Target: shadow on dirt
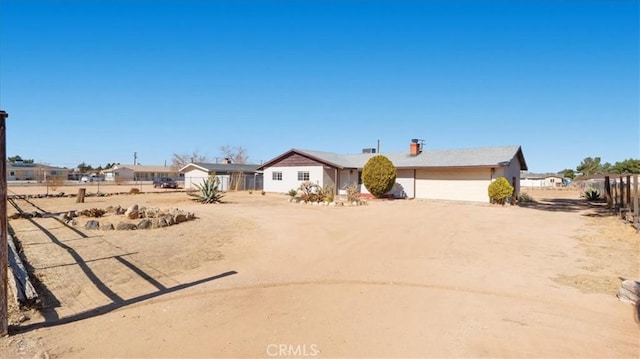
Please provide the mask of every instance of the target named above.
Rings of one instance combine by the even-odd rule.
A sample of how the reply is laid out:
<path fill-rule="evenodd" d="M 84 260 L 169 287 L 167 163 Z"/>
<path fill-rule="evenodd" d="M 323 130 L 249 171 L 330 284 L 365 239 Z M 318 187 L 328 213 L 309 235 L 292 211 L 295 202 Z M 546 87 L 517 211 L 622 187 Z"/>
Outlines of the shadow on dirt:
<path fill-rule="evenodd" d="M 34 218 L 26 219 L 39 231 L 43 233 L 52 243 L 64 250 L 73 259 L 72 263 L 64 265 L 76 265 L 93 285 L 105 296 L 110 299 L 111 303 L 65 317 L 60 317 L 54 308 L 62 305 L 52 291 L 48 289 L 44 283 L 38 280 L 35 284 L 42 302 L 39 310 L 46 321 L 24 325 L 12 325 L 9 329 L 11 334 L 21 333 L 40 328 L 56 326 L 90 318 L 104 314 L 129 305 L 198 285 L 238 273 L 234 271 L 230 271 L 198 280 L 169 287 L 165 286 L 133 263 L 123 257 L 134 253 L 125 253 L 114 256 L 98 259 L 114 258 L 121 264 L 136 274 L 140 278 L 155 287 L 156 291 L 130 298 L 124 299 L 96 274 L 88 264 L 92 261 L 87 261 L 70 245 L 62 241 L 44 225 Z M 28 265 L 29 276 L 33 279 L 37 279 L 32 266 L 25 260 L 25 265 Z M 20 213 L 24 212 L 14 199 L 8 202 Z M 82 238 L 89 237 L 78 229 L 67 226 Z M 43 209 L 38 207 L 41 212 L 50 213 Z M 59 222 L 64 223 L 56 218 Z"/>
<path fill-rule="evenodd" d="M 578 212 L 587 211 L 582 216 L 595 217 L 607 217 L 614 214 L 611 210 L 606 208 L 606 203 L 602 202 L 589 202 L 584 199 L 551 198 L 544 198 L 539 201 L 533 202 L 527 202 L 519 203 L 520 207 L 553 212 Z"/>
<path fill-rule="evenodd" d="M 57 326 L 98 316 L 111 312 L 118 309 L 150 299 L 199 285 L 208 282 L 223 278 L 238 273 L 235 271 L 229 271 L 217 275 L 186 283 L 181 284 L 156 291 L 128 299 L 120 299 L 108 304 L 66 317 L 60 318 L 52 321 L 48 321 L 21 326 L 14 326 L 10 327 L 11 334 L 15 334 L 22 333 L 42 328 Z"/>

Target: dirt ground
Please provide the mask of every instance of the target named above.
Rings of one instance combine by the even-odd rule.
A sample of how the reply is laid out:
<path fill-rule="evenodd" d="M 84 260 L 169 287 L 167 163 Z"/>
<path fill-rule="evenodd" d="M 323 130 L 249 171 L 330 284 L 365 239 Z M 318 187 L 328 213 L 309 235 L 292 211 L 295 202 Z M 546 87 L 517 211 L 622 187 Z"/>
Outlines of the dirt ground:
<path fill-rule="evenodd" d="M 634 308 L 617 300 L 618 277 L 639 279 L 640 235 L 630 226 L 579 199 L 576 191 L 526 191 L 539 201 L 522 207 L 502 207 L 479 204 L 412 200 L 374 201 L 360 207 L 325 207 L 288 203 L 286 195 L 229 193 L 222 205 L 203 205 L 193 202 L 184 192 L 164 191 L 157 193 L 88 197 L 83 205 L 71 198 L 31 199 L 32 204 L 52 213 L 72 210 L 134 204 L 162 208 L 177 208 L 195 213 L 198 219 L 162 229 L 106 232 L 66 226 L 53 218 L 17 219 L 9 222 L 37 277 L 44 295 L 41 311 L 12 312 L 11 336 L 0 339 L 1 350 L 9 357 L 280 357 L 638 357 L 640 353 L 640 328 L 634 319 Z M 40 190 L 31 188 L 9 188 L 16 193 Z M 29 319 L 18 324 L 20 314 Z M 31 204 L 19 201 L 30 212 Z"/>

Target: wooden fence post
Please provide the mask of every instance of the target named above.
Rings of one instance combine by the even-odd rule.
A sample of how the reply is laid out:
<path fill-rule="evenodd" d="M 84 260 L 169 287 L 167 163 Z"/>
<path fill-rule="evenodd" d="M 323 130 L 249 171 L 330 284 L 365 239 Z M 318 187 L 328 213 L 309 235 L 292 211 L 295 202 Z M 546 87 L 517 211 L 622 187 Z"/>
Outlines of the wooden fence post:
<path fill-rule="evenodd" d="M 631 186 L 631 177 L 632 176 L 628 175 L 626 177 L 626 195 L 627 199 L 626 200 L 628 209 L 631 210 L 632 203 Z"/>
<path fill-rule="evenodd" d="M 633 210 L 633 224 L 635 225 L 637 232 L 640 232 L 640 218 L 639 197 L 640 193 L 638 193 L 638 175 L 634 175 L 634 181 Z"/>
<path fill-rule="evenodd" d="M 76 203 L 84 203 L 84 200 L 86 192 L 86 188 L 79 188 L 78 193 L 76 200 Z"/>
<path fill-rule="evenodd" d="M 611 192 L 611 188 L 610 177 L 605 175 L 604 184 L 605 197 L 607 204 L 607 208 L 610 209 L 613 207 L 613 202 Z"/>
<path fill-rule="evenodd" d="M 6 156 L 6 119 L 9 115 L 4 111 L 0 111 L 0 336 L 4 336 L 8 334 L 8 238 L 7 215 L 7 193 Z"/>
<path fill-rule="evenodd" d="M 623 213 L 623 209 L 625 206 L 624 186 L 623 176 L 622 176 L 618 179 L 620 180 L 619 191 L 620 200 L 618 208 L 618 213 L 621 214 Z"/>

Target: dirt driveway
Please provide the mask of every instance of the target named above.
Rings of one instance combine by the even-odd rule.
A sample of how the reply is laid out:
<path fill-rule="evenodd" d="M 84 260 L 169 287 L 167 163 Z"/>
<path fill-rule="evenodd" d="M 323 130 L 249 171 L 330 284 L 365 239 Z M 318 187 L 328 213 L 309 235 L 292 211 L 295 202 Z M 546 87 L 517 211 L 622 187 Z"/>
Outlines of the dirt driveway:
<path fill-rule="evenodd" d="M 28 312 L 29 320 L 13 327 L 13 336 L 0 339 L 1 349 L 12 357 L 274 357 L 278 356 L 335 357 L 514 357 L 638 357 L 640 329 L 633 319 L 633 308 L 616 300 L 617 277 L 640 278 L 637 264 L 640 241 L 634 231 L 614 218 L 602 216 L 571 194 L 563 193 L 561 201 L 545 193 L 533 195 L 546 200 L 526 208 L 425 201 L 375 201 L 360 207 L 322 207 L 288 203 L 285 196 L 238 193 L 228 195 L 224 205 L 201 205 L 190 201 L 183 192 L 87 198 L 86 204 L 77 205 L 72 198 L 34 199 L 32 203 L 50 212 L 106 206 L 136 204 L 193 211 L 199 219 L 163 229 L 102 232 L 67 227 L 52 218 L 9 221 L 47 293 L 43 314 Z"/>

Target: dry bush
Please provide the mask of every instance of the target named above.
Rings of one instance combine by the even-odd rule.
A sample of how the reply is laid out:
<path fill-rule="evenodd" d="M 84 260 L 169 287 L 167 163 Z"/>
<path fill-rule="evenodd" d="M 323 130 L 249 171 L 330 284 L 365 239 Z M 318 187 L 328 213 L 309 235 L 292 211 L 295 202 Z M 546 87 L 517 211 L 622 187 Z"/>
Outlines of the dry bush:
<path fill-rule="evenodd" d="M 131 194 L 139 194 L 140 192 L 141 191 L 137 188 L 131 188 L 129 192 Z"/>
<path fill-rule="evenodd" d="M 48 185 L 50 189 L 54 191 L 58 189 L 57 188 L 64 184 L 64 178 L 57 176 L 53 177 L 48 180 Z"/>
<path fill-rule="evenodd" d="M 86 209 L 79 212 L 79 215 L 90 217 L 98 218 L 103 216 L 106 212 L 106 210 L 97 208 L 94 208 L 90 209 Z"/>

